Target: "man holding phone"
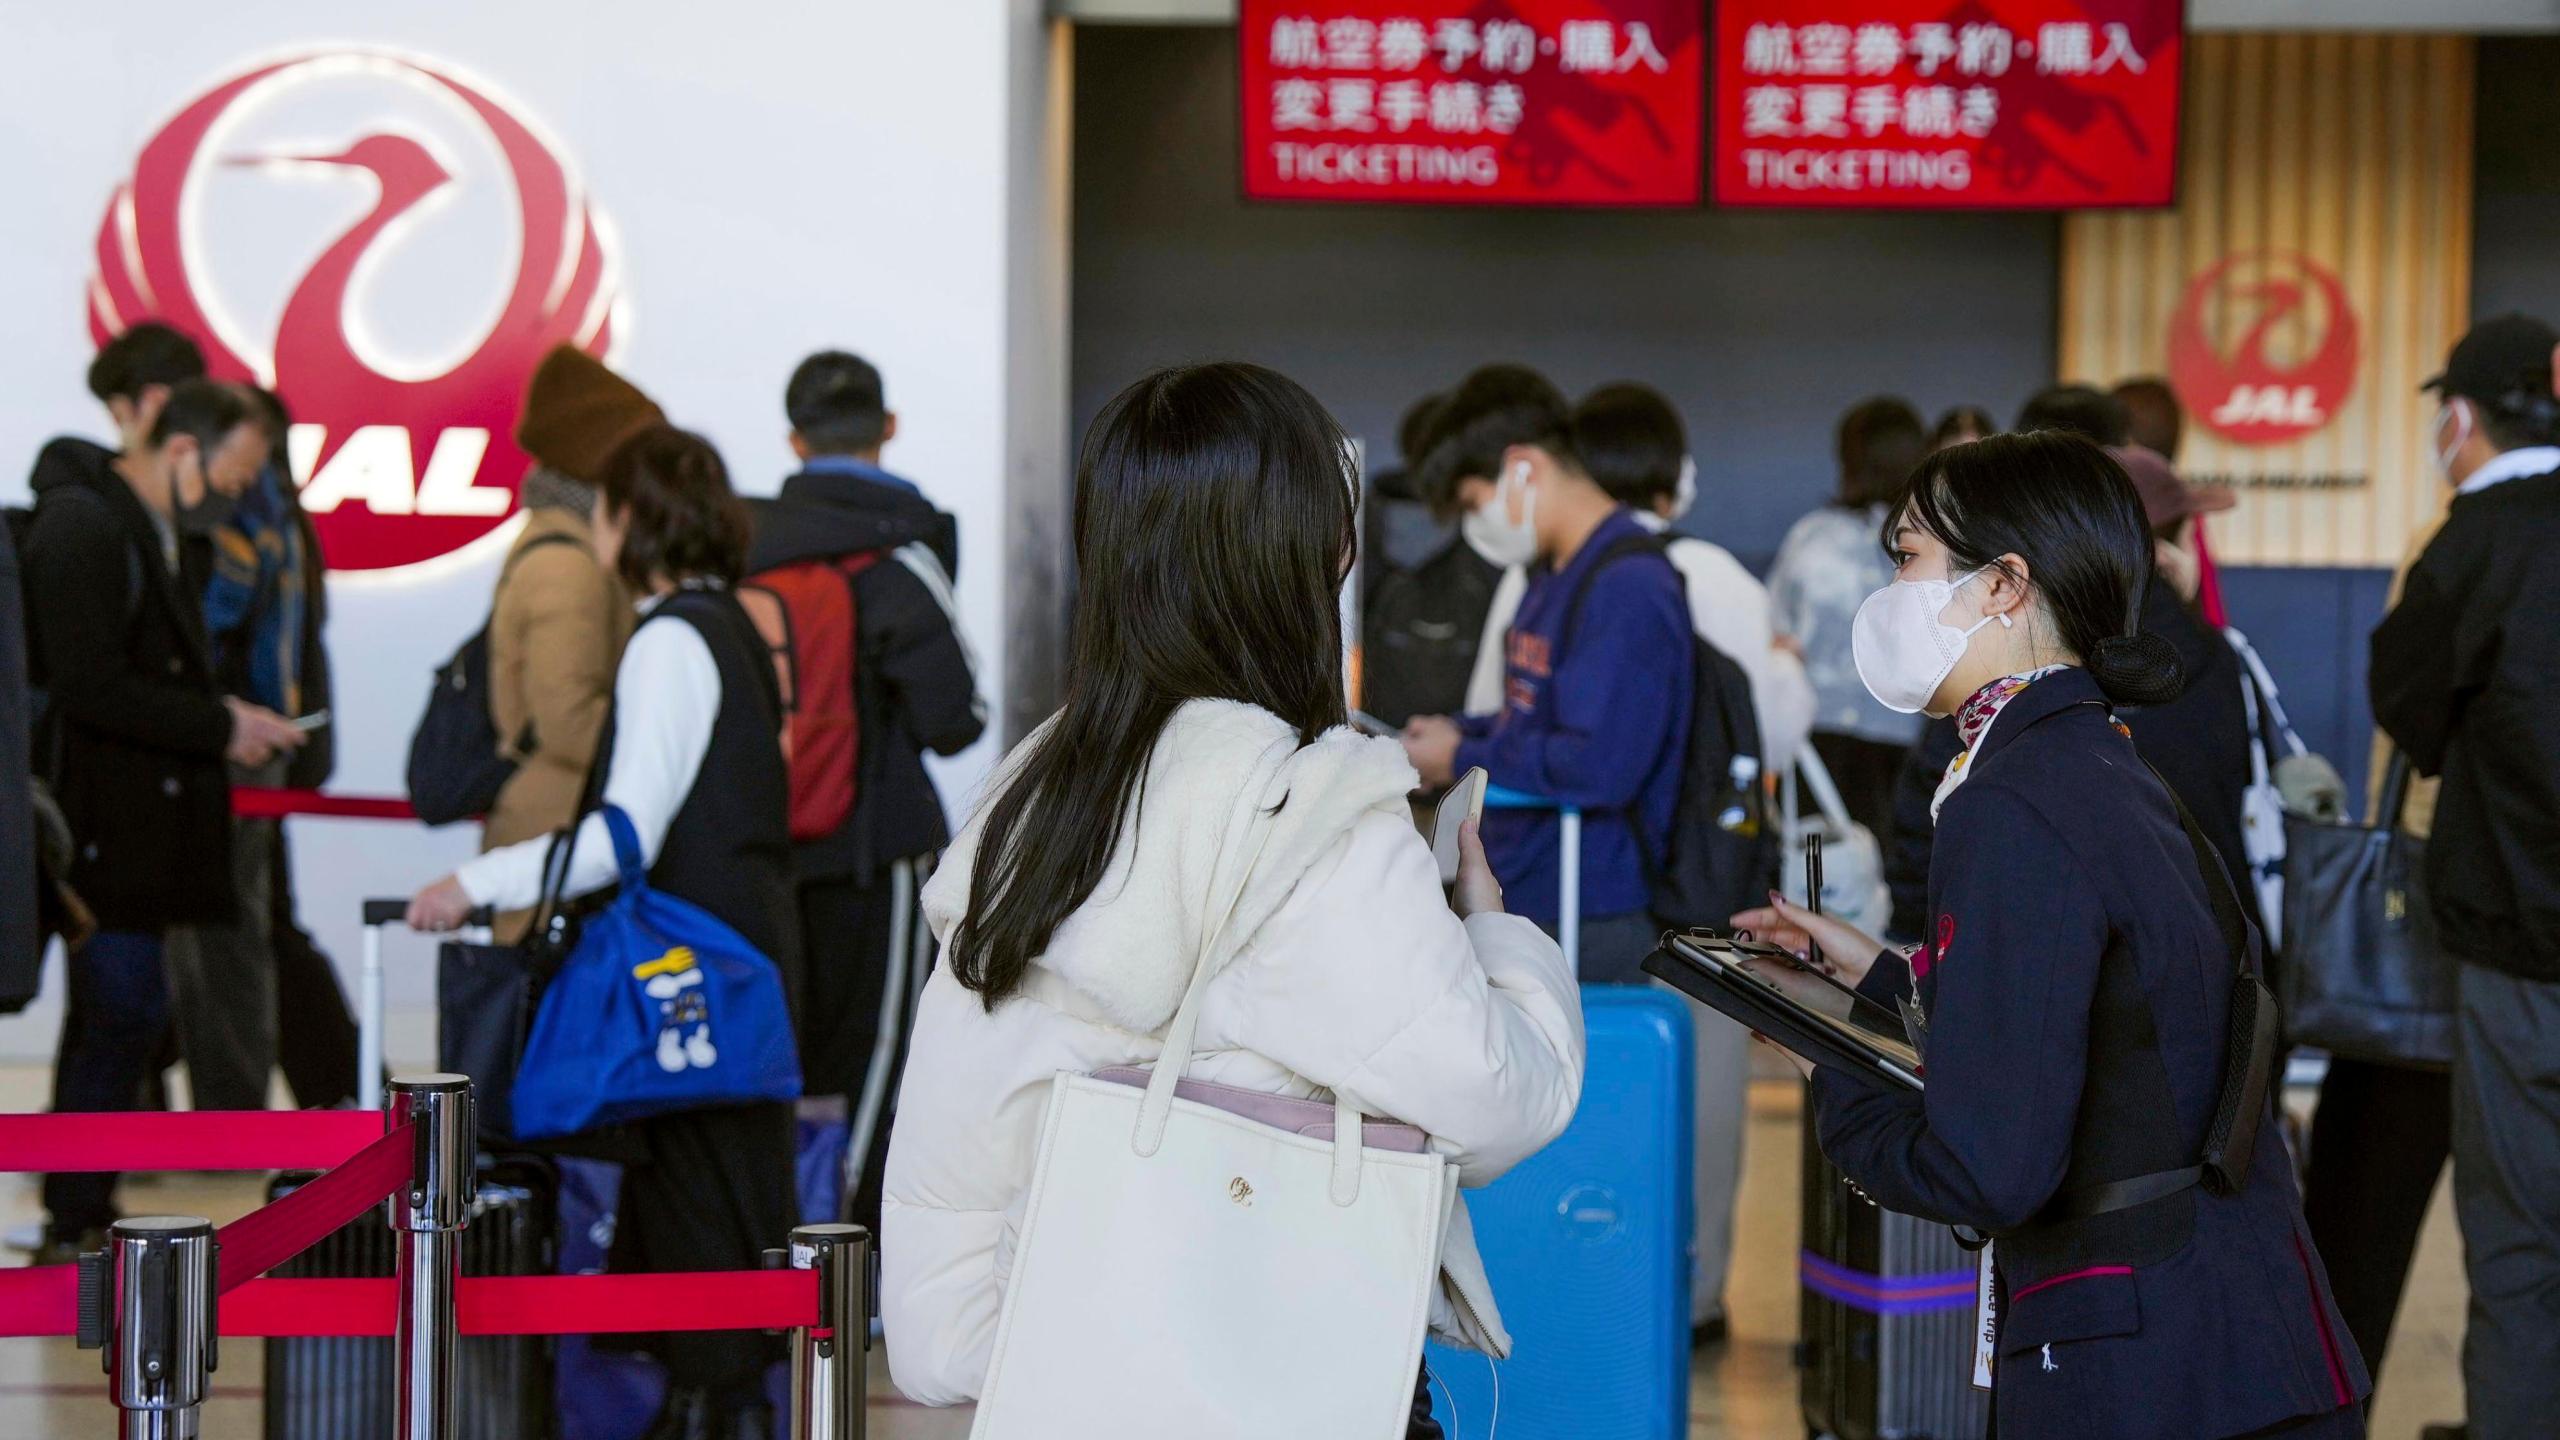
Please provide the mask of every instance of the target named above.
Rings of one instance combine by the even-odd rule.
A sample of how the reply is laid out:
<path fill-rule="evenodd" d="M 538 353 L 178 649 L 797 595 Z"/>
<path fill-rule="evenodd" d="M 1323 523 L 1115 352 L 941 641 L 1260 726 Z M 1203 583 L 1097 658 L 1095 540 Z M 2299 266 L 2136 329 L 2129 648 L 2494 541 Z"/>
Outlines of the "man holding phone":
<path fill-rule="evenodd" d="M 256 765 L 233 764 L 234 787 L 314 789 L 326 778 L 329 757 L 327 673 L 320 641 L 319 555 L 290 476 L 283 443 L 290 422 L 275 396 L 244 390 L 267 441 L 258 477 L 226 510 L 212 517 L 191 542 L 203 548 L 200 606 L 217 680 L 226 694 L 285 716 L 301 743 Z M 296 1044 L 343 1052 L 346 1043 L 348 1019 L 333 973 L 294 966 L 289 979 L 282 947 L 293 942 L 289 870 L 281 819 L 243 818 L 233 821 L 232 882 L 241 904 L 235 921 L 172 931 L 167 950 L 175 1028 L 197 1110 L 263 1110 L 280 1053 L 284 1014 L 301 1018 Z M 305 1094 L 306 1074 L 295 1069 L 297 1100 L 323 1104 L 329 1094 Z M 334 1092 L 353 1069 L 341 1063 L 320 1090 Z"/>
<path fill-rule="evenodd" d="M 1645 984 L 1640 964 L 1657 942 L 1646 856 L 1662 852 L 1679 798 L 1695 666 L 1684 583 L 1630 512 L 1593 481 L 1577 455 L 1569 409 L 1554 385 L 1524 367 L 1497 364 L 1470 374 L 1437 414 L 1421 469 L 1423 488 L 1442 507 L 1460 509 L 1480 551 L 1528 567 L 1528 587 L 1505 642 L 1504 707 L 1494 716 L 1415 718 L 1402 737 L 1424 783 L 1447 784 L 1468 767 L 1484 767 L 1494 784 L 1584 812 L 1580 874 L 1562 874 L 1560 823 L 1555 811 L 1497 811 L 1483 825 L 1486 848 L 1515 910 L 1554 932 L 1560 922 L 1562 884 L 1581 887 L 1580 979 L 1591 982 Z"/>

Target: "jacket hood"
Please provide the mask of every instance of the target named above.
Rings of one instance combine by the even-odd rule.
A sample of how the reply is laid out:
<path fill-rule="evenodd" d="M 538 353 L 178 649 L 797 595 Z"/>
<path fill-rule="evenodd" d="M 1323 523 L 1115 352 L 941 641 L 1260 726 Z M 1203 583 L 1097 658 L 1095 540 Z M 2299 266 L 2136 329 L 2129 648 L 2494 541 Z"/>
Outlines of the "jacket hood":
<path fill-rule="evenodd" d="M 1398 743 L 1337 727 L 1302 747 L 1290 725 L 1259 707 L 1223 700 L 1194 700 L 1178 709 L 1157 741 L 1120 843 L 1093 894 L 1055 933 L 1037 964 L 1095 1003 L 1114 1023 L 1141 1034 L 1163 1030 L 1177 1009 L 1218 916 L 1227 916 L 1208 960 L 1213 973 L 1246 946 L 1315 864 L 1334 853 L 1356 821 L 1374 810 L 1402 816 L 1417 777 Z M 924 912 L 937 940 L 947 944 L 969 906 L 972 873 L 987 806 L 982 802 L 923 891 Z M 1002 792 L 1022 756 L 1047 733 L 1054 717 L 1018 746 L 986 790 L 989 798 Z"/>
<path fill-rule="evenodd" d="M 920 543 L 932 548 L 947 574 L 956 579 L 958 559 L 956 519 L 921 496 L 854 475 L 802 472 L 785 481 L 778 498 L 749 500 L 752 530 L 747 569 L 755 572 L 799 562 Z"/>
<path fill-rule="evenodd" d="M 30 477 L 30 488 L 37 495 L 72 484 L 93 483 L 111 477 L 116 451 L 86 439 L 70 436 L 61 436 L 48 441 L 39 452 Z"/>

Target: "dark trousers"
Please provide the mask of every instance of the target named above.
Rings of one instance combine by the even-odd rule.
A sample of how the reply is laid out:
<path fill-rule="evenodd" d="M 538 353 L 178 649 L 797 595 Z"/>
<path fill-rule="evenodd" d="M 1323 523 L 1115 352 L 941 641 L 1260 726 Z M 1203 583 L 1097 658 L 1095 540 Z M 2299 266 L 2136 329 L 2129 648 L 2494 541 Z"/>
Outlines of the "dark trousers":
<path fill-rule="evenodd" d="M 298 921 L 289 855 L 280 839 L 275 883 L 270 889 L 270 933 L 274 949 L 276 1021 L 279 1062 L 297 1107 L 324 1108 L 352 1103 L 356 1096 L 359 1047 L 357 1027 L 334 965 Z"/>
<path fill-rule="evenodd" d="M 1889 743 L 1841 734 L 1816 731 L 1811 737 L 1813 748 L 1830 775 L 1852 821 L 1867 827 L 1881 841 L 1894 834 L 1893 813 L 1897 778 L 1910 747 L 1908 743 Z"/>
<path fill-rule="evenodd" d="M 806 1096 L 844 1096 L 853 1132 L 848 1162 L 847 1220 L 878 1231 L 887 1144 L 914 1006 L 929 966 L 929 946 L 916 900 L 919 863 L 901 861 L 870 884 L 846 876 L 803 880 L 798 891 L 804 950 L 798 1036 Z"/>
<path fill-rule="evenodd" d="M 1579 924 L 1577 978 L 1581 983 L 1642 985 L 1652 983 L 1639 967 L 1658 945 L 1663 929 L 1648 913 L 1639 911 L 1624 915 L 1582 918 Z M 1559 926 L 1541 923 L 1541 928 L 1561 943 Z"/>
<path fill-rule="evenodd" d="M 778 1103 L 674 1114 L 632 1124 L 628 1133 L 646 1155 L 624 1166 L 608 1270 L 617 1273 L 755 1270 L 762 1267 L 764 1249 L 785 1247 L 798 1218 L 794 1180 L 795 1130 L 792 1106 Z M 645 1350 L 660 1360 L 673 1386 L 744 1395 L 758 1391 L 764 1367 L 783 1356 L 779 1339 L 755 1332 L 701 1332 L 631 1337 L 618 1343 Z"/>
<path fill-rule="evenodd" d="M 2327 1270 L 2340 1313 L 2377 1382 L 2423 1222 L 2451 1148 L 2453 1118 L 2450 1073 L 2332 1057 L 2312 1120 L 2302 1204 L 2308 1229 Z"/>
<path fill-rule="evenodd" d="M 162 936 L 155 932 L 104 931 L 67 958 L 68 998 L 56 1059 L 52 1109 L 64 1113 L 124 1112 L 137 1109 L 146 1078 L 154 1072 L 169 1030 L 169 995 Z M 48 1174 L 42 1186 L 52 1238 L 72 1238 L 115 1221 L 113 1173 Z"/>
<path fill-rule="evenodd" d="M 2465 962 L 2460 969 L 2453 1081 L 2453 1186 L 2470 1294 L 2462 1362 L 2471 1440 L 2507 1440 L 2550 1435 L 2560 1410 L 2560 982 L 2527 980 Z"/>

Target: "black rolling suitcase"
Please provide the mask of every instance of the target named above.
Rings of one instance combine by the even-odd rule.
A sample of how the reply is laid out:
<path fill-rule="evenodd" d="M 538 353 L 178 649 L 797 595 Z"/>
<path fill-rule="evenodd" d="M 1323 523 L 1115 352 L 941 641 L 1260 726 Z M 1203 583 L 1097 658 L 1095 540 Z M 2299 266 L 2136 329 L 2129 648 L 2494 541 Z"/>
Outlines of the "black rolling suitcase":
<path fill-rule="evenodd" d="M 1978 1276 L 1976 1256 L 1958 1245 L 1948 1227 L 1883 1210 L 1862 1198 L 1821 1154 L 1808 1113 L 1803 1144 L 1800 1393 L 1807 1434 L 1837 1440 L 1977 1440 L 1988 1431 L 1989 1394 L 1973 1387 Z"/>
<path fill-rule="evenodd" d="M 264 1349 L 265 1440 L 379 1440 L 394 1433 L 396 1389 L 393 1341 L 387 1337 L 313 1337 L 269 1340 Z M 462 1238 L 460 1268 L 464 1276 L 551 1274 L 556 1268 L 558 1176 L 552 1164 L 536 1157 L 481 1161 L 476 1201 Z M 548 1337 L 466 1336 L 457 1347 L 457 1440 L 546 1440 L 554 1434 L 553 1343 Z M 277 1276 L 345 1278 L 390 1277 L 394 1269 L 393 1235 L 377 1207 L 274 1271 Z M 270 1189 L 271 1201 L 313 1177 L 304 1174 L 280 1176 Z"/>

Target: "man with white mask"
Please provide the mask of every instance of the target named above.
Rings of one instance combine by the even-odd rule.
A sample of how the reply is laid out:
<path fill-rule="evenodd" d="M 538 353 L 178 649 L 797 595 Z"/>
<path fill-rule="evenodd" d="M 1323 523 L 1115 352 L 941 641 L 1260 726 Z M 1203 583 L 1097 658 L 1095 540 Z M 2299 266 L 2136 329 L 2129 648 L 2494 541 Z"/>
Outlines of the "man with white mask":
<path fill-rule="evenodd" d="M 1694 678 L 1690 619 L 1682 582 L 1632 513 L 1595 483 L 1574 447 L 1569 408 L 1553 384 L 1525 367 L 1495 364 L 1467 376 L 1435 418 L 1420 469 L 1423 492 L 1438 507 L 1460 509 L 1467 542 L 1490 561 L 1527 568 L 1528 584 L 1505 641 L 1504 703 L 1498 715 L 1414 718 L 1403 739 L 1425 784 L 1444 784 L 1470 767 L 1485 767 L 1494 784 L 1582 809 L 1580 962 L 1583 981 L 1644 984 L 1639 964 L 1657 942 L 1645 856 L 1662 853 L 1678 802 Z M 1560 824 L 1552 812 L 1489 813 L 1484 828 L 1488 854 L 1514 909 L 1552 931 L 1560 921 Z"/>
<path fill-rule="evenodd" d="M 2560 1404 L 2560 1051 L 2549 1038 L 2560 1031 L 2560 717 L 2551 704 L 2552 677 L 2560 674 L 2560 399 L 2554 399 L 2551 363 L 2560 334 L 2538 319 L 2511 314 L 2475 325 L 2427 387 L 2438 395 L 2435 453 L 2455 493 L 2443 525 L 2407 575 L 2400 600 L 2372 637 L 2370 687 L 2377 722 L 2423 775 L 2441 775 L 2425 873 L 2441 945 L 2461 962 L 2452 1072 L 2454 1194 L 2471 1294 L 2463 1361 L 2471 1435 L 2482 1440 L 2546 1433 Z"/>

